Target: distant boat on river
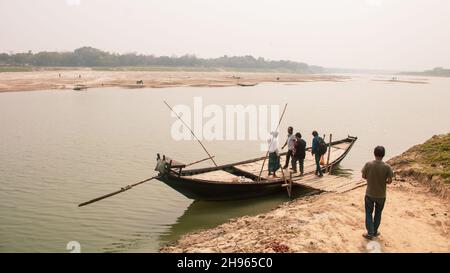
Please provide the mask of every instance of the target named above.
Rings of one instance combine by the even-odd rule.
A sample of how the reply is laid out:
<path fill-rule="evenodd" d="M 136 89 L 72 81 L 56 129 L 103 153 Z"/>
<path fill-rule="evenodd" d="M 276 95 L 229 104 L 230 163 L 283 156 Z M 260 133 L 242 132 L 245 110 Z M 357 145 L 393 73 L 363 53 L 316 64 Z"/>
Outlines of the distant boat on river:
<path fill-rule="evenodd" d="M 88 88 L 87 85 L 81 84 L 76 84 L 73 89 L 73 90 L 77 91 L 81 91 L 85 90 L 85 92 Z"/>
<path fill-rule="evenodd" d="M 238 83 L 237 85 L 239 86 L 246 87 L 256 86 L 258 83 Z"/>

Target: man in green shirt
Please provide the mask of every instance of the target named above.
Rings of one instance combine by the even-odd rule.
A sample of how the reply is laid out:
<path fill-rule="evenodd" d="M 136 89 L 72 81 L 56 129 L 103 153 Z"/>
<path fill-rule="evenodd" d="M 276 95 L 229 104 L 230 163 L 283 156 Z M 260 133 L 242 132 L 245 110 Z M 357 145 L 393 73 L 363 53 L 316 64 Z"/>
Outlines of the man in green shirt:
<path fill-rule="evenodd" d="M 367 180 L 367 186 L 365 198 L 365 211 L 366 217 L 365 222 L 367 233 L 363 234 L 365 238 L 370 240 L 374 237 L 380 236 L 379 235 L 378 229 L 380 225 L 382 210 L 383 210 L 386 198 L 386 185 L 392 183 L 393 172 L 390 166 L 382 161 L 382 160 L 385 155 L 385 148 L 381 146 L 377 146 L 374 150 L 375 160 L 366 163 L 362 170 L 362 177 Z M 374 209 L 376 214 L 373 215 Z"/>

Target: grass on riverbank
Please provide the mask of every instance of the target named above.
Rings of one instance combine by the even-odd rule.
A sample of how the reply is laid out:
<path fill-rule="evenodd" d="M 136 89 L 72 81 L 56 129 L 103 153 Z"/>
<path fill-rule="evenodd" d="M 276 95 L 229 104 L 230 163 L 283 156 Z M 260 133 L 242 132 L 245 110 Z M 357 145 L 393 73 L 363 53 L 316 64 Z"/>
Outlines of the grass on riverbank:
<path fill-rule="evenodd" d="M 439 175 L 443 177 L 447 183 L 450 183 L 450 165 L 450 133 L 445 135 L 435 136 L 423 144 L 418 146 L 417 149 L 418 156 L 417 160 L 424 165 L 425 171 L 429 174 L 435 175 Z"/>
<path fill-rule="evenodd" d="M 428 173 L 435 175 L 439 175 L 445 178 L 447 183 L 450 183 L 450 133 L 445 135 L 437 136 L 432 138 L 426 142 L 422 145 L 418 147 L 419 157 L 419 161 L 425 163 L 428 168 L 426 168 Z"/>
<path fill-rule="evenodd" d="M 414 173 L 427 175 L 430 179 L 433 177 L 441 177 L 446 183 L 450 185 L 450 134 L 446 134 L 442 135 L 437 135 L 426 141 L 425 143 L 414 146 L 402 154 L 391 159 L 387 162 L 399 172 L 408 173 L 412 171 Z"/>

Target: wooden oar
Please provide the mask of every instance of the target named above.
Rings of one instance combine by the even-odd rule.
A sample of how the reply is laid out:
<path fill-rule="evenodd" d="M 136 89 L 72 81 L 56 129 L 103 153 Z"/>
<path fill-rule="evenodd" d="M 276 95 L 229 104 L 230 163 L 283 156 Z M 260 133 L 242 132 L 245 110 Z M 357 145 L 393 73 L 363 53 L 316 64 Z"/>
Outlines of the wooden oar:
<path fill-rule="evenodd" d="M 80 204 L 79 203 L 78 207 L 82 207 L 88 205 L 102 200 L 124 192 L 129 190 L 136 186 L 152 180 L 158 177 L 159 176 L 155 176 L 153 177 L 152 177 L 134 184 L 125 186 L 119 190 L 105 195 L 91 200 Z"/>
<path fill-rule="evenodd" d="M 105 195 L 91 200 L 80 204 L 79 203 L 78 207 L 82 207 L 91 204 L 102 200 L 113 196 L 124 192 L 129 190 L 136 186 L 137 186 L 146 182 L 148 182 L 158 177 L 159 176 L 154 176 L 152 177 L 147 179 L 136 183 L 131 185 L 128 185 L 124 187 L 119 190 Z M 186 165 L 185 167 L 191 166 L 205 161 L 214 158 L 214 156 L 199 160 Z"/>
<path fill-rule="evenodd" d="M 269 150 L 267 150 L 265 157 L 262 164 L 260 172 L 258 177 L 258 181 L 262 180 L 261 179 L 262 172 L 265 164 L 265 162 L 269 154 Z M 276 131 L 278 131 L 278 129 L 284 116 L 286 109 L 288 104 L 286 103 L 278 124 L 275 130 Z M 269 147 L 270 147 L 274 139 L 273 136 L 271 142 L 269 145 Z"/>

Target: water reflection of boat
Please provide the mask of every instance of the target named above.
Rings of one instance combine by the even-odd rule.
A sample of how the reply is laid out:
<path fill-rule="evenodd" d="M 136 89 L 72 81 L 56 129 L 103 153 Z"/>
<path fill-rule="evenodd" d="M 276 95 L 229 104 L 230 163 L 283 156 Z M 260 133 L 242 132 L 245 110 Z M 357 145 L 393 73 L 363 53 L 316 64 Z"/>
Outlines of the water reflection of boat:
<path fill-rule="evenodd" d="M 168 231 L 160 235 L 159 240 L 161 245 L 173 242 L 179 239 L 182 235 L 200 230 L 212 228 L 224 223 L 230 219 L 240 217 L 246 215 L 255 215 L 267 212 L 275 208 L 280 204 L 295 199 L 319 193 L 319 191 L 296 187 L 290 199 L 285 192 L 279 192 L 269 196 L 263 196 L 251 199 L 245 199 L 229 201 L 196 201 L 192 202 L 182 215 L 179 217 L 175 223 L 171 225 Z M 340 165 L 336 165 L 333 169 L 332 174 L 340 176 L 349 177 L 353 175 L 353 170 L 349 169 L 343 169 Z"/>
<path fill-rule="evenodd" d="M 251 199 L 245 199 L 229 201 L 194 201 L 177 220 L 168 231 L 160 236 L 160 243 L 167 243 L 175 241 L 182 235 L 199 230 L 211 228 L 226 222 L 230 219 L 247 215 L 254 215 L 269 211 L 284 202 L 291 200 L 284 191 L 268 196 L 263 196 Z M 318 192 L 306 189 L 296 188 L 293 193 L 293 198 L 297 198 Z"/>
<path fill-rule="evenodd" d="M 274 178 L 267 176 L 267 161 L 261 177 L 259 175 L 265 157 L 257 158 L 244 161 L 215 167 L 198 169 L 184 170 L 186 165 L 183 164 L 164 156 L 161 159 L 158 154 L 158 164 L 157 168 L 160 174 L 157 179 L 165 183 L 169 186 L 191 199 L 198 200 L 227 200 L 240 199 L 272 194 L 283 190 L 282 185 L 286 182 L 283 177 Z M 344 159 L 358 138 L 349 136 L 348 138 L 332 142 L 329 149 L 329 162 L 323 166 L 324 170 L 331 166 L 335 166 Z M 314 175 L 315 167 L 315 161 L 309 152 L 305 160 L 305 176 L 310 176 Z M 303 177 L 293 176 L 293 181 L 303 179 Z M 287 153 L 282 153 L 283 158 Z"/>

